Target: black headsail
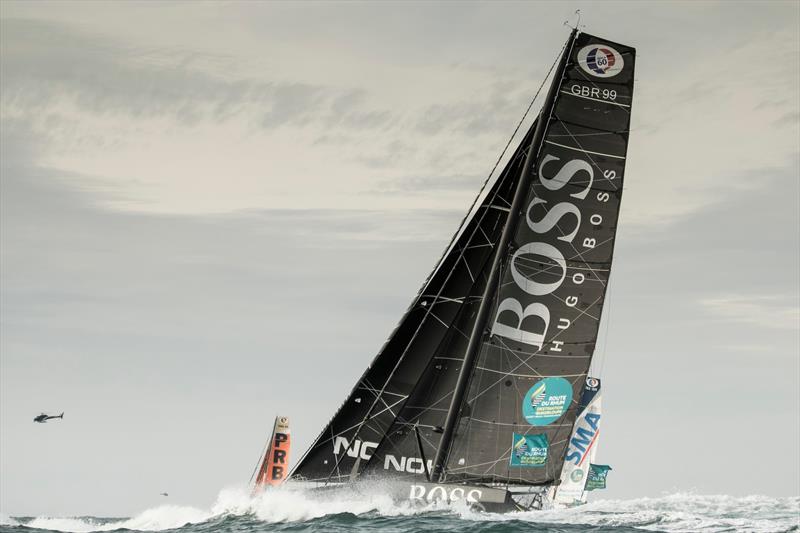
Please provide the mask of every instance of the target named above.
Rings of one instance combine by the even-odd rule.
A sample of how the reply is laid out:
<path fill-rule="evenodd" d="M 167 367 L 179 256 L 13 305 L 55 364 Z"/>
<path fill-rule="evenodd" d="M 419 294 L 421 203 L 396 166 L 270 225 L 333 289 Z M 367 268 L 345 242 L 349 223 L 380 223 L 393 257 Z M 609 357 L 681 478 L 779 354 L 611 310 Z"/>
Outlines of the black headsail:
<path fill-rule="evenodd" d="M 471 270 L 476 281 L 471 289 L 471 297 L 464 301 L 450 327 L 420 376 L 406 402 L 379 444 L 365 470 L 368 475 L 424 474 L 427 478 L 432 468 L 432 460 L 435 455 L 443 425 L 463 361 L 463 357 L 485 289 L 494 253 L 483 262 L 483 268 Z M 504 181 L 504 205 L 510 207 L 536 126 L 535 122 L 521 141 L 506 167 L 499 181 Z M 498 242 L 505 223 L 505 216 L 502 225 L 492 227 L 492 237 L 493 247 Z"/>
<path fill-rule="evenodd" d="M 476 324 L 473 337 L 475 358 L 465 365 L 464 382 L 465 394 L 458 398 L 458 387 L 448 420 L 453 428 L 446 426 L 434 467 L 437 478 L 455 481 L 549 484 L 557 480 L 563 465 L 565 451 L 593 353 L 609 277 L 621 197 L 631 111 L 635 49 L 589 35 L 573 33 L 539 121 L 543 135 L 534 141 L 529 179 L 521 178 L 523 202 L 509 214 L 510 242 L 499 257 L 498 284 L 489 283 L 485 299 L 489 309 L 486 322 Z M 519 447 L 527 448 L 522 462 Z"/>
<path fill-rule="evenodd" d="M 294 469 L 290 478 L 297 480 L 342 482 L 352 479 L 364 468 L 419 381 L 440 346 L 449 336 L 454 324 L 483 295 L 484 271 L 495 254 L 496 244 L 503 229 L 514 192 L 517 188 L 519 162 L 524 155 L 522 150 L 530 144 L 530 131 L 522 144 L 463 227 L 419 292 L 398 325 L 337 412 Z"/>

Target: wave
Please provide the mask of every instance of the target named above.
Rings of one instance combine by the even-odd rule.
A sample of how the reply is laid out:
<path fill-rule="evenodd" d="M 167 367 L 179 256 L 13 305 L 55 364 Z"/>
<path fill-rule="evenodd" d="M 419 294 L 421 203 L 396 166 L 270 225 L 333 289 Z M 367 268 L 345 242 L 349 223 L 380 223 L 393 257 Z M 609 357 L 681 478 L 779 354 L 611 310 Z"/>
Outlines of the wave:
<path fill-rule="evenodd" d="M 476 520 L 526 520 L 554 524 L 582 524 L 587 526 L 613 528 L 617 527 L 634 528 L 641 530 L 673 532 L 694 531 L 720 532 L 727 531 L 746 531 L 762 533 L 778 533 L 800 530 L 800 497 L 777 498 L 757 495 L 738 497 L 723 495 L 702 495 L 684 492 L 657 497 L 647 497 L 624 500 L 598 500 L 581 507 L 563 510 L 515 513 L 486 517 L 473 513 L 469 517 Z"/>
<path fill-rule="evenodd" d="M 3 513 L 0 513 L 0 526 L 16 526 L 20 525 L 18 521 Z"/>
<path fill-rule="evenodd" d="M 511 529 L 529 530 L 533 524 L 545 529 L 575 526 L 578 530 L 589 527 L 627 530 L 720 532 L 725 531 L 751 531 L 761 533 L 774 533 L 800 530 L 800 497 L 774 498 L 763 496 L 741 497 L 679 493 L 659 497 L 622 500 L 598 500 L 582 507 L 565 510 L 539 511 L 502 514 L 481 513 L 471 510 L 464 505 L 447 507 L 435 504 L 423 507 L 395 502 L 379 490 L 361 491 L 342 489 L 328 492 L 304 490 L 286 486 L 251 497 L 248 490 L 241 488 L 229 488 L 220 492 L 214 505 L 208 510 L 185 506 L 164 505 L 153 508 L 127 519 L 102 519 L 87 517 L 64 518 L 42 517 L 26 520 L 2 516 L 1 525 L 64 532 L 84 533 L 124 529 L 138 531 L 158 531 L 204 524 L 211 526 L 217 521 L 241 518 L 253 522 L 253 529 L 260 529 L 257 524 L 294 524 L 335 518 L 344 515 L 356 516 L 363 520 L 396 518 L 400 522 L 411 520 L 408 531 L 421 530 L 420 524 L 412 525 L 414 519 L 436 519 L 442 527 L 442 520 L 457 521 L 453 528 L 482 530 L 486 522 L 503 522 Z M 236 530 L 247 530 L 246 524 L 241 524 Z"/>
<path fill-rule="evenodd" d="M 39 517 L 28 520 L 8 518 L 9 522 L 1 525 L 24 526 L 28 528 L 75 533 L 86 533 L 124 529 L 138 531 L 156 531 L 179 528 L 192 524 L 198 524 L 228 516 L 251 516 L 261 522 L 277 523 L 306 521 L 331 515 L 347 514 L 358 515 L 373 513 L 387 517 L 422 513 L 438 508 L 435 504 L 423 507 L 399 504 L 390 497 L 379 491 L 369 495 L 350 489 L 339 489 L 331 492 L 311 491 L 287 486 L 265 491 L 258 496 L 251 496 L 249 489 L 239 488 L 222 489 L 210 511 L 186 506 L 164 505 L 149 509 L 132 518 L 124 519 L 102 519 L 90 517 Z"/>
<path fill-rule="evenodd" d="M 125 529 L 137 531 L 156 531 L 179 528 L 191 524 L 207 522 L 212 516 L 206 511 L 190 507 L 171 505 L 164 505 L 144 511 L 135 517 L 128 519 L 104 519 L 88 517 L 38 517 L 26 522 L 18 521 L 18 524 L 30 528 L 53 531 L 65 532 L 84 533 Z"/>

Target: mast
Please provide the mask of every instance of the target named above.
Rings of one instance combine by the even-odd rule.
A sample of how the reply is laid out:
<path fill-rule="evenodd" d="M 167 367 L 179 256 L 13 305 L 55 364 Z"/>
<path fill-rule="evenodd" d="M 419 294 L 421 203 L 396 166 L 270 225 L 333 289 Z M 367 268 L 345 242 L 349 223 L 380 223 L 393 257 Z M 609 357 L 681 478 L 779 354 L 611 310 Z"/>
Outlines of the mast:
<path fill-rule="evenodd" d="M 574 28 L 570 34 L 541 111 L 513 200 L 492 264 L 488 279 L 470 336 L 463 362 L 453 394 L 434 461 L 430 480 L 436 482 L 441 481 L 445 464 L 472 370 L 484 336 L 485 327 L 491 307 L 491 296 L 495 291 L 499 282 L 499 275 L 505 254 L 522 210 L 522 206 L 532 181 L 532 170 L 537 159 L 547 130 L 557 94 L 560 87 L 578 30 Z"/>

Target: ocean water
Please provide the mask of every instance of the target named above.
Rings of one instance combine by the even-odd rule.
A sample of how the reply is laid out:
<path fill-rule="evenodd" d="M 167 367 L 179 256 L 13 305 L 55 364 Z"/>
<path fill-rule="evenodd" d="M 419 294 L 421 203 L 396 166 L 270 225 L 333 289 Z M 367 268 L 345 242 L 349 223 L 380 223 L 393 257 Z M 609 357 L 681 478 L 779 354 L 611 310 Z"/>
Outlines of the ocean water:
<path fill-rule="evenodd" d="M 470 532 L 493 533 L 507 532 L 650 531 L 681 532 L 685 531 L 714 532 L 742 531 L 757 532 L 779 532 L 800 531 L 800 497 L 776 498 L 761 496 L 735 497 L 721 495 L 713 496 L 682 493 L 653 498 L 622 500 L 598 499 L 582 507 L 568 510 L 491 514 L 472 511 L 465 506 L 439 507 L 418 507 L 396 503 L 384 496 L 347 493 L 323 496 L 302 490 L 280 488 L 252 498 L 242 489 L 223 490 L 210 510 L 168 504 L 150 509 L 130 518 L 66 517 L 18 517 L 0 516 L 0 531 L 7 533 L 46 531 L 74 532 L 113 531 L 167 531 L 184 533 L 219 532 L 243 533 L 264 531 L 287 532 L 384 532 L 395 533 Z"/>

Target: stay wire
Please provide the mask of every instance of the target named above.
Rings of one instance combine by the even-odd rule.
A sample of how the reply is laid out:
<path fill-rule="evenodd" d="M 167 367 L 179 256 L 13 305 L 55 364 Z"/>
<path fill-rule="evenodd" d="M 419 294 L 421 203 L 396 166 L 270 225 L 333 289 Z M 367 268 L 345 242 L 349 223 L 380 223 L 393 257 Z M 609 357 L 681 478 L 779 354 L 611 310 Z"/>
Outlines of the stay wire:
<path fill-rule="evenodd" d="M 481 188 L 461 222 L 458 229 L 443 253 L 441 261 L 444 257 L 456 239 L 465 223 L 492 177 L 525 120 L 544 86 L 551 75 L 563 53 L 571 41 L 567 40 L 556 55 L 554 60 L 529 104 L 522 117 L 516 126 L 508 141 L 483 184 Z M 445 461 L 445 465 L 449 460 L 450 450 Z M 500 287 L 496 288 L 499 292 Z"/>
<path fill-rule="evenodd" d="M 466 222 L 491 179 L 517 134 L 528 115 L 545 84 L 557 64 L 560 57 L 567 45 L 566 42 L 556 56 L 547 73 L 526 109 L 524 113 L 507 142 L 501 153 L 466 213 L 462 219 L 457 230 L 446 247 L 439 261 L 440 264 L 446 255 L 459 235 Z"/>

